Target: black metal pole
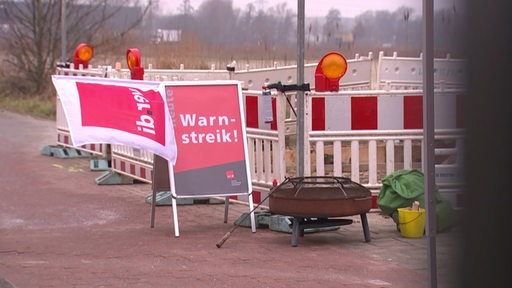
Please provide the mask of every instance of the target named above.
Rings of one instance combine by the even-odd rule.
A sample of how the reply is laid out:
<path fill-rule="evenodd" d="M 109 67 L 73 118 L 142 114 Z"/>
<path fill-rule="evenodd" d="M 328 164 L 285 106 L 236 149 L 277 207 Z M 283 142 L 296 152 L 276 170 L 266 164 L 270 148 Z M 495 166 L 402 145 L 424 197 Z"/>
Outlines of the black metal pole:
<path fill-rule="evenodd" d="M 423 156 L 424 185 L 426 218 L 426 233 L 428 244 L 428 279 L 430 288 L 437 288 L 436 239 L 437 228 L 436 217 L 435 170 L 434 108 L 434 60 L 433 52 L 434 50 L 433 25 L 433 0 L 423 0 L 423 59 L 422 57 L 423 65 L 423 134 L 424 143 Z"/>
<path fill-rule="evenodd" d="M 66 12 L 66 5 L 65 0 L 61 0 L 61 50 L 61 62 L 64 63 L 66 62 L 66 51 L 67 41 Z"/>
<path fill-rule="evenodd" d="M 304 104 L 305 101 L 304 96 L 304 91 L 297 90 L 297 129 L 296 136 L 297 134 L 296 147 L 296 174 L 298 178 L 304 176 L 304 161 L 305 157 L 304 152 Z M 298 0 L 297 29 L 297 85 L 303 85 L 304 81 L 304 52 L 305 30 L 305 0 Z"/>

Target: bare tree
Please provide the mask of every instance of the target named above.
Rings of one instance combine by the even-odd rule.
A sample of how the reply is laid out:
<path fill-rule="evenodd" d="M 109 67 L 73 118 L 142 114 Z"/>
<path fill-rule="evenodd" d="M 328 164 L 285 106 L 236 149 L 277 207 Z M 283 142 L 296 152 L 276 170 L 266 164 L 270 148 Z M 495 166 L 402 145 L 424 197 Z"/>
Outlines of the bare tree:
<path fill-rule="evenodd" d="M 183 1 L 180 5 L 178 9 L 179 12 L 184 15 L 192 15 L 194 11 L 194 9 L 191 4 L 190 1 L 191 0 L 183 0 Z"/>
<path fill-rule="evenodd" d="M 43 93 L 51 84 L 50 77 L 53 72 L 61 50 L 60 46 L 62 38 L 60 26 L 62 22 L 60 10 L 64 2 L 66 6 L 67 45 L 66 50 L 68 55 L 78 43 L 85 42 L 100 47 L 119 40 L 140 24 L 144 16 L 148 12 L 152 1 L 141 7 L 138 2 L 122 1 L 92 0 L 85 1 L 75 0 L 27 0 L 23 1 L 9 0 L 3 0 L 4 13 L 8 27 L 7 31 L 0 36 L 7 45 L 7 56 L 5 60 L 10 71 L 5 80 L 12 90 L 31 95 Z M 121 13 L 129 13 L 126 8 L 137 13 L 115 17 Z"/>
<path fill-rule="evenodd" d="M 407 49 L 409 45 L 410 27 L 413 20 L 411 16 L 414 12 L 413 8 L 405 6 L 400 6 L 397 10 L 393 12 L 393 18 L 395 19 L 395 23 L 396 27 L 394 27 L 395 32 L 393 43 L 395 46 L 401 44 Z M 399 24 L 404 24 L 402 25 Z"/>
<path fill-rule="evenodd" d="M 274 31 L 275 31 L 273 40 L 276 45 L 292 43 L 296 43 L 296 35 L 295 31 L 296 25 L 295 23 L 296 15 L 292 10 L 288 8 L 286 3 L 279 3 L 269 9 L 269 13 L 274 20 L 275 18 L 275 26 Z"/>
<path fill-rule="evenodd" d="M 327 42 L 331 42 L 340 31 L 341 29 L 341 14 L 339 10 L 331 8 L 325 18 L 327 20 L 326 21 L 323 27 L 323 32 L 324 36 L 327 41 Z"/>
<path fill-rule="evenodd" d="M 232 0 L 205 0 L 199 7 L 196 14 L 198 23 L 198 33 L 204 43 L 217 45 L 224 44 L 232 44 L 236 39 L 231 35 L 235 35 L 236 27 L 236 22 L 237 16 L 233 8 Z"/>

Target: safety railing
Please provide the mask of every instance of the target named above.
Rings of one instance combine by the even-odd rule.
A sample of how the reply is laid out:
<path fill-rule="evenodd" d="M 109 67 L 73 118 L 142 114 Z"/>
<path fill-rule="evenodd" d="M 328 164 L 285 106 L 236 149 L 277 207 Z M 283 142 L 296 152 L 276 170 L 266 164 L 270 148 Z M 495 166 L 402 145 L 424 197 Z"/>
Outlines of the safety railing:
<path fill-rule="evenodd" d="M 376 131 L 312 131 L 308 133 L 309 142 L 311 146 L 311 163 L 305 170 L 308 175 L 327 176 L 341 176 L 348 177 L 355 181 L 360 183 L 376 193 L 381 190 L 383 178 L 394 171 L 401 169 L 414 169 L 423 170 L 422 154 L 424 147 L 423 130 L 398 130 L 392 131 L 378 130 Z M 462 174 L 463 164 L 462 154 L 464 143 L 464 132 L 461 128 L 451 130 L 435 130 L 436 183 L 443 194 L 456 204 L 464 185 Z"/>
<path fill-rule="evenodd" d="M 312 103 L 315 98 L 330 98 L 329 106 L 336 106 L 338 111 L 343 111 L 349 113 L 357 113 L 351 100 L 372 97 L 376 97 L 377 104 L 375 113 L 379 113 L 381 109 L 389 110 L 391 105 L 399 106 L 404 100 L 407 95 L 413 94 L 421 96 L 422 90 L 409 91 L 398 90 L 394 91 L 341 91 L 337 93 L 309 93 L 306 97 L 305 127 L 304 170 L 305 175 L 330 176 L 345 176 L 371 189 L 376 197 L 382 186 L 382 180 L 385 176 L 398 169 L 414 169 L 423 170 L 423 152 L 424 146 L 422 129 L 407 129 L 404 125 L 404 106 L 393 108 L 400 117 L 391 117 L 379 118 L 376 129 L 357 130 L 351 129 L 349 125 L 339 125 L 337 129 L 328 129 L 317 131 L 311 128 L 312 122 Z M 464 141 L 465 131 L 455 119 L 460 107 L 452 105 L 456 97 L 466 92 L 459 90 L 442 91 L 438 90 L 433 94 L 439 105 L 444 105 L 450 109 L 440 109 L 434 117 L 435 127 L 435 156 L 436 182 L 442 194 L 452 202 L 455 207 L 461 207 L 464 187 L 463 166 Z M 339 118 L 351 122 L 358 121 L 361 117 L 352 115 L 353 117 Z M 411 110 L 422 112 L 421 105 Z M 383 129 L 378 127 L 393 127 L 393 129 Z"/>
<path fill-rule="evenodd" d="M 375 194 L 380 189 L 382 177 L 397 169 L 422 169 L 422 129 L 415 126 L 422 122 L 421 96 L 421 57 L 407 60 L 396 56 L 386 58 L 381 52 L 377 63 L 371 55 L 348 60 L 349 69 L 341 81 L 340 92 L 319 93 L 309 92 L 305 94 L 305 146 L 304 169 L 305 175 L 324 175 L 347 176 L 371 189 Z M 436 78 L 435 112 L 436 165 L 436 182 L 454 204 L 461 197 L 463 184 L 461 169 L 463 165 L 462 153 L 464 144 L 464 130 L 459 124 L 459 105 L 465 91 L 458 88 L 463 87 L 464 62 L 447 58 L 436 62 L 444 74 Z M 297 110 L 295 93 L 273 95 L 276 119 L 272 127 L 260 119 L 257 125 L 246 128 L 249 156 L 249 163 L 253 189 L 264 193 L 269 191 L 275 181 L 281 182 L 287 176 L 294 176 L 295 158 L 289 153 L 293 145 L 290 140 L 296 133 L 296 118 L 293 112 Z M 290 67 L 232 71 L 212 70 L 161 70 L 149 68 L 144 71 L 146 80 L 168 81 L 189 80 L 235 79 L 242 82 L 246 113 L 256 105 L 256 115 L 262 116 L 261 85 L 279 81 L 289 84 L 295 81 L 296 67 Z M 111 145 L 113 171 L 150 184 L 153 171 L 151 154 L 137 149 L 120 145 Z M 113 68 L 85 69 L 82 75 L 89 76 L 129 79 L 129 70 Z M 68 132 L 64 115 L 57 100 L 57 130 Z M 306 82 L 313 82 L 314 65 L 306 64 Z M 368 122 L 370 118 L 376 126 L 369 129 L 361 128 L 357 121 Z M 77 75 L 77 70 L 58 69 L 58 74 Z M 356 114 L 372 112 L 376 115 L 358 115 Z"/>
<path fill-rule="evenodd" d="M 153 153 L 148 151 L 123 145 L 115 144 L 111 144 L 111 170 L 120 174 L 131 177 L 135 179 L 147 183 L 152 183 L 153 159 Z"/>

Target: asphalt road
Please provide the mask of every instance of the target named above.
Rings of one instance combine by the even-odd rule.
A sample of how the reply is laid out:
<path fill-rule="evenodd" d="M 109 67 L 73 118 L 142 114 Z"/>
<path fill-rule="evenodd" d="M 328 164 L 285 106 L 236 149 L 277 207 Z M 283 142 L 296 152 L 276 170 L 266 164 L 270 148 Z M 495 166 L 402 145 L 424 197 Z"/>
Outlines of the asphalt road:
<path fill-rule="evenodd" d="M 372 241 L 366 244 L 358 217 L 353 217 L 354 223 L 333 231 L 307 234 L 299 239 L 298 247 L 290 247 L 291 234 L 259 228 L 255 234 L 245 227 L 238 228 L 220 249 L 214 245 L 233 227 L 233 222 L 250 209 L 244 205 L 231 203 L 227 223 L 223 222 L 224 204 L 179 205 L 180 237 L 174 237 L 171 206 L 157 206 L 155 228 L 149 228 L 150 208 L 143 199 L 151 193 L 150 184 L 116 185 L 97 185 L 94 180 L 104 172 L 90 170 L 89 161 L 83 158 L 63 159 L 40 154 L 45 145 L 54 145 L 56 137 L 55 122 L 0 111 L 0 272 L 0 287 L 30 288 L 35 287 L 352 287 L 387 287 L 402 288 L 429 287 L 429 261 L 426 238 L 405 238 L 401 236 L 392 220 L 377 213 L 369 213 L 368 218 Z M 437 236 L 437 287 L 454 287 L 458 267 L 454 257 L 458 247 L 457 228 Z"/>

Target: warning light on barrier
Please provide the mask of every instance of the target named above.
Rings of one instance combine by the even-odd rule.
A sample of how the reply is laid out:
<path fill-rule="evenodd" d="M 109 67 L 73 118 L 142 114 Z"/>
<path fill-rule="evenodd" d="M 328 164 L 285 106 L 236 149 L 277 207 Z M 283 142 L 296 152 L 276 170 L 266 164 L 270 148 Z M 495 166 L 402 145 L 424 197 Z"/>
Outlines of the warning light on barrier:
<path fill-rule="evenodd" d="M 347 62 L 344 56 L 336 52 L 332 52 L 325 55 L 318 64 L 316 68 L 315 75 L 315 91 L 320 92 L 325 92 L 329 91 L 334 92 L 339 91 L 339 82 L 340 78 L 344 75 L 347 69 Z"/>
<path fill-rule="evenodd" d="M 73 64 L 76 70 L 81 64 L 83 68 L 88 68 L 88 63 L 90 59 L 94 56 L 94 51 L 93 47 L 87 44 L 83 43 L 81 43 L 75 48 L 75 52 L 73 58 Z"/>
<path fill-rule="evenodd" d="M 134 80 L 144 80 L 144 69 L 141 65 L 141 58 L 139 49 L 135 48 L 131 48 L 126 51 L 126 59 L 128 66 L 129 69 L 131 73 L 131 79 Z"/>

